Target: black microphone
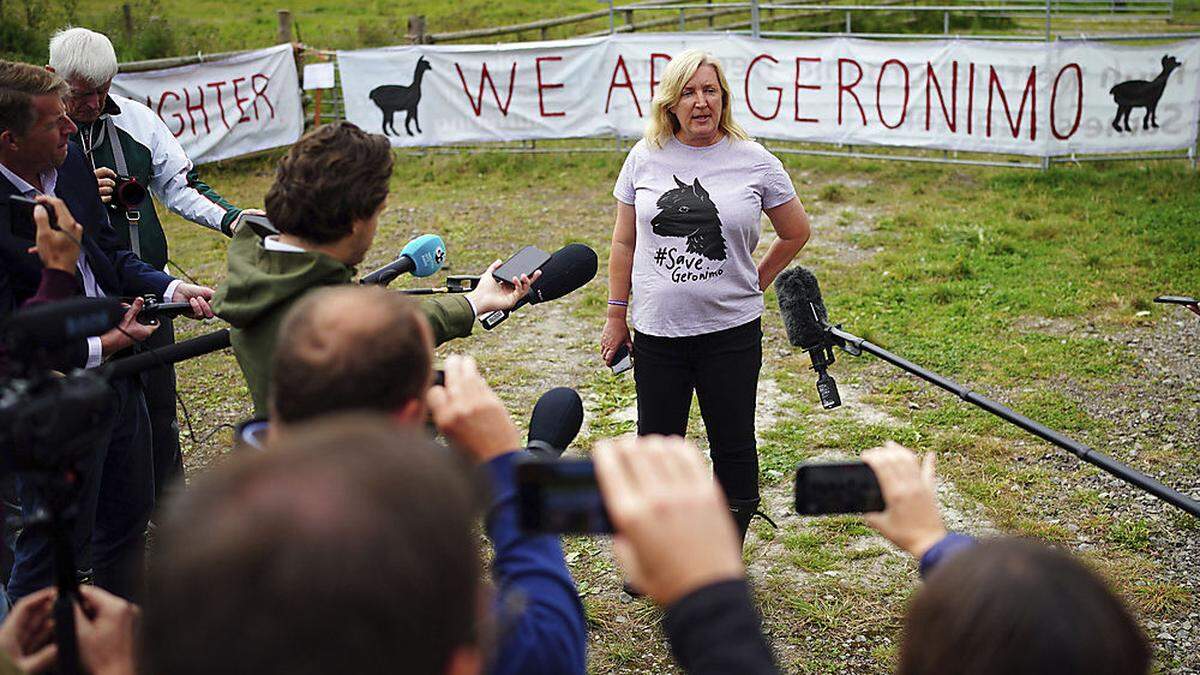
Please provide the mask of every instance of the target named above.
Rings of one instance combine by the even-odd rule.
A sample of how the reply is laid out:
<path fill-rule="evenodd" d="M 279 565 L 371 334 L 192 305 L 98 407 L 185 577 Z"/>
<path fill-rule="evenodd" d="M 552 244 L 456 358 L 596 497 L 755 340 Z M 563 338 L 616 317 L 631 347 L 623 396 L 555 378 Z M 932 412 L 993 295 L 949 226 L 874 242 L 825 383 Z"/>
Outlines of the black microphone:
<path fill-rule="evenodd" d="M 550 258 L 541 268 L 541 277 L 533 283 L 527 295 L 519 299 L 511 310 L 498 310 L 482 317 L 481 322 L 485 329 L 491 330 L 505 320 L 511 312 L 527 304 L 537 304 L 557 299 L 572 292 L 585 285 L 595 277 L 598 267 L 598 258 L 596 252 L 588 246 L 576 242 L 565 246 L 552 254 Z"/>
<path fill-rule="evenodd" d="M 835 343 L 830 335 L 827 314 L 816 277 L 802 266 L 783 271 L 774 282 L 781 314 L 789 342 L 807 352 L 818 375 L 816 386 L 823 408 L 831 409 L 842 405 L 834 378 L 825 371 L 834 361 L 833 347 Z"/>
<path fill-rule="evenodd" d="M 536 456 L 550 458 L 558 458 L 575 439 L 581 428 L 584 416 L 583 403 L 578 393 L 573 389 L 566 387 L 558 387 L 548 391 L 541 396 L 535 405 L 530 420 L 527 448 Z"/>
<path fill-rule="evenodd" d="M 144 371 L 167 366 L 191 358 L 223 349 L 231 346 L 229 329 L 223 329 L 161 348 L 150 350 L 125 358 L 112 361 L 96 369 L 102 376 L 113 379 L 139 374 Z"/>

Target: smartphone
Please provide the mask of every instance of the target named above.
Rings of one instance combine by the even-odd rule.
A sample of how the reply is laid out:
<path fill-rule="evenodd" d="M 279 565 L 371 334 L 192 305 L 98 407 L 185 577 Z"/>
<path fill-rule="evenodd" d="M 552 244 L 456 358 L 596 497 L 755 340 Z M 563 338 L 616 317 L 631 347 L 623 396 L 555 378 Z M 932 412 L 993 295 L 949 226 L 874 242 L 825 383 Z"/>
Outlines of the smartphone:
<path fill-rule="evenodd" d="M 279 234 L 278 230 L 265 215 L 255 214 L 244 214 L 242 217 L 242 225 L 250 227 L 253 232 L 260 238 Z"/>
<path fill-rule="evenodd" d="M 8 199 L 10 214 L 10 222 L 11 232 L 14 237 L 27 241 L 36 242 L 36 223 L 33 216 L 34 207 L 38 205 L 38 201 L 19 195 L 10 195 Z M 54 208 L 45 207 L 48 212 L 50 228 L 58 230 Z"/>
<path fill-rule="evenodd" d="M 551 255 L 533 246 L 526 246 L 511 257 L 493 272 L 493 277 L 500 282 L 511 284 L 511 278 L 518 278 L 524 275 L 531 275 L 540 268 L 550 259 Z"/>
<path fill-rule="evenodd" d="M 623 344 L 618 347 L 610 363 L 610 367 L 614 375 L 620 374 L 628 371 L 632 369 L 633 365 L 631 352 L 627 345 Z"/>
<path fill-rule="evenodd" d="M 538 458 L 525 458 L 516 468 L 517 493 L 520 525 L 525 531 L 552 534 L 611 534 L 613 530 L 596 481 L 593 463 L 589 460 L 573 460 Z"/>
<path fill-rule="evenodd" d="M 1155 298 L 1154 301 L 1160 303 L 1187 305 L 1193 305 L 1200 302 L 1197 298 L 1185 296 L 1164 295 Z"/>
<path fill-rule="evenodd" d="M 884 509 L 885 505 L 876 476 L 867 464 L 860 462 L 803 464 L 797 468 L 794 494 L 796 512 L 801 515 L 811 515 L 878 512 Z"/>

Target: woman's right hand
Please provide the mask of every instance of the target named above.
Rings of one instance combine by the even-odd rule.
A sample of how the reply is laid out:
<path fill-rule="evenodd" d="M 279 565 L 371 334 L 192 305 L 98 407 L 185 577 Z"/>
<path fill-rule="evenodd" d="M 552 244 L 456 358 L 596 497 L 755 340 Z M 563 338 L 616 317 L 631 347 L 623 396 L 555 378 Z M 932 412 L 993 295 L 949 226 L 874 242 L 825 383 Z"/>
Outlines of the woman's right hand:
<path fill-rule="evenodd" d="M 632 350 L 632 341 L 626 319 L 622 317 L 608 316 L 602 333 L 601 344 L 601 355 L 606 365 L 612 365 L 612 358 L 616 353 L 618 348 L 623 344 L 628 348 Z"/>

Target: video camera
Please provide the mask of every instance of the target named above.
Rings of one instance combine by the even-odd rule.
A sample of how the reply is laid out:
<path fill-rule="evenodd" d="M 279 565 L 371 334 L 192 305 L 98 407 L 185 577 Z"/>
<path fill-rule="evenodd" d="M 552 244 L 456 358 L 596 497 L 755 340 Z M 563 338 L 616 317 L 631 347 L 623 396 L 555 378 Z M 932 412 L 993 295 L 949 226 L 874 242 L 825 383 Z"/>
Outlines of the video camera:
<path fill-rule="evenodd" d="M 100 334 L 121 320 L 124 310 L 118 298 L 77 298 L 40 306 L 17 313 L 4 325 L 3 336 L 10 364 L 10 374 L 0 382 L 0 469 L 16 471 L 67 471 L 73 469 L 108 431 L 112 401 L 111 391 L 101 375 L 81 370 L 64 377 L 50 368 L 66 345 L 86 337 Z"/>

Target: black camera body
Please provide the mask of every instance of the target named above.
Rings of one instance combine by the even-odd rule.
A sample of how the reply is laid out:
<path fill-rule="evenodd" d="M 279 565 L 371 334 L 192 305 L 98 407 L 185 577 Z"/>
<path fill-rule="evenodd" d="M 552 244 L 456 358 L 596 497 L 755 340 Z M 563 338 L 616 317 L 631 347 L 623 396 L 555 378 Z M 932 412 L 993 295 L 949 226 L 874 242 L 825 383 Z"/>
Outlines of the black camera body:
<path fill-rule="evenodd" d="M 113 206 L 126 210 L 133 210 L 139 207 L 145 200 L 147 196 L 146 187 L 140 184 L 136 177 L 118 175 L 116 179 L 112 197 Z"/>
<path fill-rule="evenodd" d="M 100 333 L 118 323 L 124 311 L 119 298 L 74 298 L 20 310 L 0 326 L 0 335 L 6 347 L 9 372 L 0 378 L 0 471 L 66 472 L 75 469 L 110 429 L 114 402 L 113 390 L 100 374 L 80 369 L 64 376 L 51 369 L 60 350 L 72 341 Z"/>
<path fill-rule="evenodd" d="M 30 378 L 10 379 L 0 387 L 0 470 L 21 472 L 62 472 L 78 468 L 109 430 L 113 413 L 113 394 L 111 388 L 99 375 L 86 371 L 78 371 L 67 377 L 44 374 Z"/>

